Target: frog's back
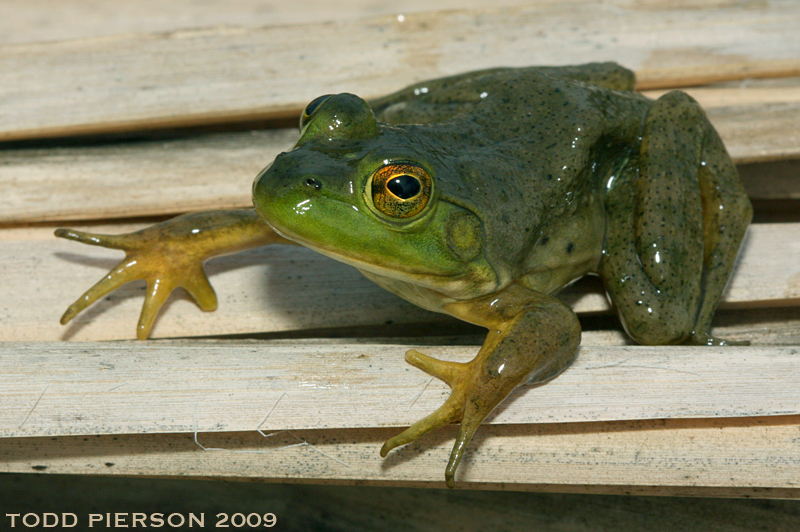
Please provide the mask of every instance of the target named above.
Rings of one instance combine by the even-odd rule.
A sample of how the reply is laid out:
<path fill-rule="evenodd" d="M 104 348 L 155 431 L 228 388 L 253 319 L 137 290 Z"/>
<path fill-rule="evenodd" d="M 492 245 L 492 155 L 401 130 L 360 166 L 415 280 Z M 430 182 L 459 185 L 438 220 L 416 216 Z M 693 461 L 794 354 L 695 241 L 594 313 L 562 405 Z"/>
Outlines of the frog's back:
<path fill-rule="evenodd" d="M 538 82 L 544 77 L 554 80 L 567 80 L 618 91 L 633 91 L 635 84 L 635 76 L 633 72 L 613 62 L 571 66 L 553 67 L 499 68 L 481 70 L 417 83 L 394 93 L 370 102 L 379 120 L 393 124 L 416 124 L 441 122 L 459 113 L 472 111 L 482 95 L 505 85 L 515 91 L 523 91 L 526 85 Z"/>
<path fill-rule="evenodd" d="M 575 262 L 575 268 L 566 268 L 566 277 L 540 283 L 548 291 L 591 269 L 602 240 L 602 215 L 601 180 L 637 148 L 640 130 L 651 101 L 631 91 L 635 82 L 632 72 L 611 63 L 567 67 L 540 67 L 517 69 L 495 69 L 421 83 L 373 103 L 379 119 L 410 131 L 409 142 L 418 144 L 423 151 L 437 153 L 437 185 L 442 196 L 479 214 L 487 237 L 487 255 L 506 280 L 524 275 L 533 265 L 559 264 Z M 569 257 L 536 251 L 542 241 L 569 251 Z M 585 236 L 578 236 L 586 227 L 595 228 Z"/>

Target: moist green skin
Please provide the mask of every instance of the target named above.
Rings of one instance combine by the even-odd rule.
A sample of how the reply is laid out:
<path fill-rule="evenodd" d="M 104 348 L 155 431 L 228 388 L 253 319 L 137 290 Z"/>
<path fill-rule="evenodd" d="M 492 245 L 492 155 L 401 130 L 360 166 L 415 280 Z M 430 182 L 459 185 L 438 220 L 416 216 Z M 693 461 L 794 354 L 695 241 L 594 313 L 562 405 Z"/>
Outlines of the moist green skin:
<path fill-rule="evenodd" d="M 329 97 L 303 117 L 304 132 L 294 149 L 282 155 L 255 180 L 254 199 L 258 212 L 279 234 L 359 268 L 378 283 L 424 307 L 442 311 L 449 301 L 465 301 L 498 292 L 515 283 L 548 295 L 587 273 L 600 273 L 629 330 L 646 331 L 682 316 L 676 330 L 652 336 L 640 331 L 633 337 L 648 343 L 681 342 L 694 333 L 697 322 L 706 330 L 750 214 L 749 204 L 722 144 L 697 104 L 683 93 L 672 93 L 655 103 L 633 92 L 633 74 L 617 65 L 609 64 L 489 70 L 420 83 L 370 104 L 348 93 Z M 367 187 L 370 176 L 387 161 L 417 163 L 431 174 L 434 185 L 433 196 L 424 211 L 411 219 L 393 219 L 375 210 Z M 637 276 L 648 285 L 636 288 L 645 299 L 663 299 L 661 287 L 671 292 L 669 301 L 623 303 L 625 276 Z M 608 224 L 629 229 L 637 241 L 609 239 Z M 724 220 L 707 216 L 711 204 L 729 207 L 732 214 Z M 653 318 L 654 305 L 672 309 Z M 717 268 L 710 268 L 709 255 L 719 257 Z M 653 125 L 647 123 L 654 104 Z M 721 226 L 728 235 L 715 236 Z M 646 158 L 647 176 L 640 173 Z M 304 185 L 311 178 L 319 187 Z M 664 276 L 678 279 L 664 284 Z"/>
<path fill-rule="evenodd" d="M 602 198 L 609 169 L 620 165 L 635 148 L 649 101 L 633 94 L 603 90 L 551 76 L 536 69 L 497 71 L 478 78 L 436 88 L 408 100 L 403 93 L 376 102 L 377 130 L 369 130 L 370 109 L 350 96 L 334 96 L 319 107 L 311 123 L 320 127 L 307 129 L 295 149 L 279 157 L 257 181 L 253 192 L 259 212 L 280 233 L 370 271 L 370 265 L 385 274 L 438 290 L 455 299 L 468 299 L 501 289 L 521 277 L 531 288 L 551 292 L 597 267 L 602 245 Z M 424 220 L 406 223 L 385 219 L 369 208 L 363 194 L 367 178 L 385 160 L 410 160 L 424 165 L 435 179 L 435 204 Z M 448 244 L 448 227 L 454 216 L 474 215 L 482 230 L 479 253 Z M 578 231 L 562 223 L 565 218 L 580 218 L 575 226 L 596 225 L 600 230 Z M 311 176 L 323 185 L 319 190 L 302 185 Z M 308 199 L 313 207 L 298 214 L 295 206 Z M 348 120 L 331 134 L 328 124 L 344 119 Z M 534 273 L 555 265 L 559 272 Z"/>
<path fill-rule="evenodd" d="M 447 423 L 461 422 L 445 476 L 449 487 L 471 437 L 484 418 L 518 385 L 545 381 L 561 373 L 576 356 L 581 331 L 573 311 L 551 295 L 586 273 L 598 274 L 628 333 L 637 341 L 650 344 L 726 344 L 708 334 L 713 313 L 730 272 L 752 212 L 732 162 L 701 108 L 687 95 L 674 91 L 654 102 L 633 92 L 633 73 L 608 62 L 578 66 L 488 70 L 420 83 L 371 103 L 346 93 L 313 102 L 301 119 L 302 135 L 294 149 L 281 155 L 257 177 L 253 188 L 256 211 L 279 235 L 354 266 L 379 285 L 427 309 L 443 312 L 490 329 L 485 343 L 474 360 L 464 365 L 440 361 L 411 350 L 406 361 L 449 384 L 453 393 L 440 408 L 385 443 L 381 455 Z M 431 179 L 431 196 L 423 209 L 411 217 L 397 217 L 397 212 L 414 212 L 409 204 L 387 213 L 385 196 L 373 202 L 372 176 L 386 165 L 419 166 Z"/>

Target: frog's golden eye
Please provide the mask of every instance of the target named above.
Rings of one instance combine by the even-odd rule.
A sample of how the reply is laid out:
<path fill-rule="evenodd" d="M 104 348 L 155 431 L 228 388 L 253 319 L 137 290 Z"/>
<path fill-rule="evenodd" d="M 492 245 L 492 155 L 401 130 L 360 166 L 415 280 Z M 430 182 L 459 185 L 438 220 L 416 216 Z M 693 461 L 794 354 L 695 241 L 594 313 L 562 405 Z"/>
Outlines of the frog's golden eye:
<path fill-rule="evenodd" d="M 301 133 L 315 112 L 321 105 L 324 102 L 332 96 L 329 94 L 327 95 L 319 96 L 310 102 L 306 107 L 301 115 L 300 120 L 300 127 Z"/>
<path fill-rule="evenodd" d="M 400 163 L 383 166 L 373 174 L 371 182 L 372 201 L 376 209 L 382 213 L 395 218 L 406 218 L 411 217 L 422 211 L 429 201 L 431 194 L 431 177 L 422 167 L 412 164 Z"/>

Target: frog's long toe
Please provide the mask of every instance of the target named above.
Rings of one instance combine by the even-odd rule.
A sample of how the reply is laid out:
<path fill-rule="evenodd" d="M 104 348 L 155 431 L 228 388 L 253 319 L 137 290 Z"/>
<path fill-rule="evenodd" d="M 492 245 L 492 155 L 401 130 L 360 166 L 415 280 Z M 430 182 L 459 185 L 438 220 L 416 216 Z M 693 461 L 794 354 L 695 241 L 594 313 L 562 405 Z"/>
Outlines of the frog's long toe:
<path fill-rule="evenodd" d="M 459 376 L 464 374 L 469 363 L 464 363 L 445 361 L 440 360 L 411 349 L 406 352 L 405 359 L 411 365 L 441 380 L 447 384 L 452 388 Z"/>
<path fill-rule="evenodd" d="M 456 397 L 456 394 L 451 394 L 447 401 L 439 408 L 429 415 L 413 424 L 408 428 L 399 434 L 387 440 L 382 447 L 379 454 L 384 457 L 394 448 L 413 442 L 425 434 L 447 424 L 459 421 L 461 417 L 463 408 L 463 398 Z"/>
<path fill-rule="evenodd" d="M 128 261 L 122 261 L 104 277 L 85 292 L 74 302 L 69 306 L 60 319 L 60 324 L 65 325 L 81 312 L 100 298 L 130 281 L 136 279 L 136 276 L 131 274 L 131 270 L 126 263 Z"/>
<path fill-rule="evenodd" d="M 165 274 L 163 279 L 148 280 L 147 293 L 142 308 L 137 326 L 137 338 L 141 340 L 148 338 L 154 321 L 159 311 L 173 290 L 178 287 L 184 288 L 203 311 L 214 311 L 217 307 L 217 300 L 216 295 L 201 267 L 199 266 L 186 273 L 183 279 L 166 278 Z"/>
<path fill-rule="evenodd" d="M 487 386 L 485 380 L 480 378 L 481 367 L 473 362 L 467 363 L 452 362 L 439 360 L 414 350 L 409 350 L 406 354 L 406 359 L 410 364 L 443 381 L 451 387 L 451 394 L 442 406 L 431 414 L 418 421 L 402 432 L 386 441 L 380 451 L 381 456 L 385 457 L 390 450 L 414 441 L 429 432 L 450 423 L 460 422 L 458 434 L 445 471 L 445 479 L 448 487 L 454 487 L 454 478 L 455 472 L 474 433 L 486 417 L 506 396 L 508 391 L 502 386 Z"/>
<path fill-rule="evenodd" d="M 67 239 L 90 245 L 100 246 L 113 249 L 128 250 L 140 247 L 126 234 L 118 235 L 111 235 L 85 232 L 67 228 L 57 228 L 54 233 L 56 237 Z"/>

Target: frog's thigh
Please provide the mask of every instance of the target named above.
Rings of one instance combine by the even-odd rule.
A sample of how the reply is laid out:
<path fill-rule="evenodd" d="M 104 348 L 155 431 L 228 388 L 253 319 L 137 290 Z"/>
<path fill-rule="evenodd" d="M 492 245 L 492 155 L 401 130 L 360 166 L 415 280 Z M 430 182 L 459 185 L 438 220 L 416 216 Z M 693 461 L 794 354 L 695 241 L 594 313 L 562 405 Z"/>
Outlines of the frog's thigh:
<path fill-rule="evenodd" d="M 692 334 L 702 297 L 704 244 L 703 239 L 703 206 L 699 176 L 703 139 L 709 127 L 701 108 L 684 93 L 672 92 L 655 101 L 646 118 L 638 160 L 630 164 L 608 195 L 607 202 L 608 223 L 606 245 L 601 271 L 605 286 L 629 334 L 640 343 L 651 344 L 680 343 Z"/>

